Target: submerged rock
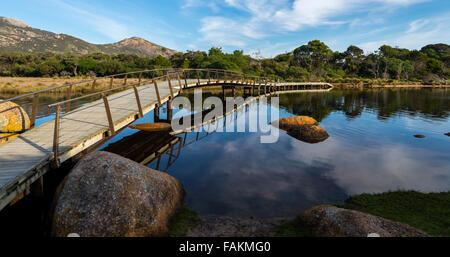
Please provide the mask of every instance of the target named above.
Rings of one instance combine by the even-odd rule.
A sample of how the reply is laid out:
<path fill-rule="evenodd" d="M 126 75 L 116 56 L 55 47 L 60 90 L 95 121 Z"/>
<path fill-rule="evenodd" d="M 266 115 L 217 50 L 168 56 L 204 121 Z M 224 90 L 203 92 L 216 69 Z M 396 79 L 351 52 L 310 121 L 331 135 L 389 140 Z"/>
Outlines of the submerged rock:
<path fill-rule="evenodd" d="M 401 223 L 392 221 L 376 216 L 352 210 L 323 205 L 314 207 L 308 210 L 301 215 L 300 218 L 305 225 L 317 236 L 334 237 L 366 237 L 370 234 L 374 234 L 375 233 L 382 237 L 428 237 L 428 234 L 420 230 Z"/>
<path fill-rule="evenodd" d="M 414 137 L 419 138 L 425 138 L 425 136 L 423 135 L 417 134 L 419 135 L 414 135 Z"/>
<path fill-rule="evenodd" d="M 30 128 L 30 121 L 28 116 L 25 110 L 18 105 L 12 102 L 6 102 L 1 104 L 0 105 L 0 133 L 19 133 L 24 131 Z"/>
<path fill-rule="evenodd" d="M 288 134 L 293 137 L 302 141 L 309 143 L 316 143 L 321 142 L 327 139 L 329 136 L 325 129 L 322 128 L 314 125 L 305 125 L 301 126 L 297 127 L 299 128 L 295 128 L 288 130 Z"/>
<path fill-rule="evenodd" d="M 318 123 L 314 118 L 307 116 L 296 116 L 292 117 L 289 117 L 277 120 L 272 123 L 273 126 L 277 126 L 277 124 L 279 128 L 283 130 L 287 130 L 297 128 L 303 125 L 318 125 Z"/>
<path fill-rule="evenodd" d="M 183 203 L 184 191 L 180 182 L 168 174 L 151 169 L 115 154 L 100 151 L 89 154 L 82 158 L 73 169 L 66 179 L 56 203 L 53 221 L 53 232 L 55 236 L 65 237 L 71 233 L 76 233 L 83 237 L 95 236 L 100 237 L 164 236 L 168 230 L 168 222 Z"/>

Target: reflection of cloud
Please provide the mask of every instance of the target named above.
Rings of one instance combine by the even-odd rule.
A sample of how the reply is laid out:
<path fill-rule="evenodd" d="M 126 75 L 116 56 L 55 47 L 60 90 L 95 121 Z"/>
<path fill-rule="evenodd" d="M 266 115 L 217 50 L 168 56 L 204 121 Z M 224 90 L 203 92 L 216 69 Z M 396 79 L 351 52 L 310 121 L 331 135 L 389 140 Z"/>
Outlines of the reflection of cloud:
<path fill-rule="evenodd" d="M 313 147 L 305 149 L 301 148 L 301 154 L 300 158 L 307 163 L 312 164 L 318 159 L 325 158 L 332 163 L 334 168 L 326 175 L 335 181 L 337 185 L 343 189 L 349 194 L 357 194 L 367 192 L 383 192 L 391 190 L 404 189 L 410 189 L 428 192 L 433 191 L 444 191 L 449 190 L 450 180 L 450 174 L 444 171 L 450 170 L 450 166 L 447 161 L 433 160 L 437 157 L 433 153 L 406 145 L 392 142 L 386 142 L 386 145 L 368 146 L 369 147 L 351 145 L 347 143 L 342 142 L 335 137 L 331 137 L 328 141 L 317 147 Z M 294 144 L 294 148 L 293 152 L 300 152 L 299 146 Z M 450 154 L 446 155 L 450 158 Z"/>
<path fill-rule="evenodd" d="M 375 114 L 365 109 L 361 116 L 349 122 L 344 114 L 337 112 L 323 120 L 320 125 L 329 132 L 330 138 L 321 143 L 312 145 L 298 141 L 282 131 L 278 142 L 273 144 L 260 144 L 259 139 L 262 133 L 215 133 L 201 141 L 184 149 L 180 159 L 171 168 L 170 174 L 178 178 L 184 185 L 188 198 L 188 205 L 200 213 L 207 214 L 253 216 L 293 216 L 317 204 L 334 204 L 342 202 L 351 194 L 378 192 L 400 189 L 412 189 L 426 192 L 435 191 L 446 191 L 450 189 L 450 156 L 448 147 L 434 144 L 442 142 L 443 134 L 427 136 L 427 141 L 413 141 L 411 130 L 406 124 L 411 121 L 429 133 L 448 127 L 449 121 L 437 124 L 405 116 L 392 118 L 387 121 L 380 121 Z M 255 118 L 256 114 L 252 103 L 249 116 Z M 289 114 L 280 113 L 282 117 Z"/>
<path fill-rule="evenodd" d="M 235 215 L 280 216 L 293 216 L 319 202 L 324 203 L 330 203 L 342 201 L 345 197 L 341 190 L 334 185 L 332 180 L 318 175 L 330 169 L 330 165 L 318 162 L 312 165 L 307 165 L 301 160 L 292 161 L 279 155 L 274 156 L 274 152 L 281 153 L 291 138 L 286 135 L 281 139 L 284 143 L 261 145 L 259 141 L 259 134 L 236 134 L 220 134 L 228 137 L 222 149 L 209 149 L 208 153 L 203 152 L 203 156 L 197 162 L 202 164 L 201 174 L 195 172 L 195 177 L 185 176 L 191 167 L 184 168 L 182 173 L 173 175 L 178 178 L 184 185 L 188 194 L 188 204 L 201 213 Z M 206 139 L 222 141 L 218 133 Z M 194 158 L 186 156 L 186 150 L 182 157 L 188 159 Z M 212 156 L 220 156 L 220 158 L 212 158 Z M 178 162 L 176 164 L 186 166 Z M 211 205 L 216 207 L 211 209 Z"/>

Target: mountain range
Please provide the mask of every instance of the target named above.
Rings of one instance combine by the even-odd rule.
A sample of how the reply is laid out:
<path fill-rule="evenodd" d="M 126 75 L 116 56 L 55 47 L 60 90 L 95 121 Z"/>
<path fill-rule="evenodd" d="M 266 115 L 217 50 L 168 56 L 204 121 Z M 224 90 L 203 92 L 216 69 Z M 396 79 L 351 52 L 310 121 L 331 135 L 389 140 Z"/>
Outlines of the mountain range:
<path fill-rule="evenodd" d="M 59 34 L 31 27 L 23 22 L 12 18 L 0 17 L 0 52 L 50 52 L 59 53 L 70 52 L 76 54 L 105 53 L 106 54 L 134 54 L 145 57 L 152 57 L 160 55 L 167 57 L 178 52 L 158 45 L 141 38 L 137 37 L 128 38 L 118 42 L 110 44 L 93 44 L 67 34 Z"/>

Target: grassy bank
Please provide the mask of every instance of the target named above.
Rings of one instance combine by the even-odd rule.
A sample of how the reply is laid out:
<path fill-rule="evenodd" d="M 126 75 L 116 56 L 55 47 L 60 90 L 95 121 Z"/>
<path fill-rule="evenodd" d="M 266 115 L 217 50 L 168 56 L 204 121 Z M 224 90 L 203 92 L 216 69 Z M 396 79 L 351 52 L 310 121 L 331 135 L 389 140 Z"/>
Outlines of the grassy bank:
<path fill-rule="evenodd" d="M 391 220 L 410 225 L 411 226 L 420 229 L 433 236 L 450 236 L 450 192 L 434 193 L 421 193 L 413 191 L 397 191 L 378 194 L 364 194 L 353 196 L 347 199 L 344 204 L 337 206 L 342 208 L 351 209 L 378 216 Z M 303 225 L 300 219 L 296 218 L 294 220 L 287 222 L 280 226 L 277 236 L 286 237 L 296 237 L 311 236 Z"/>
<path fill-rule="evenodd" d="M 450 236 L 450 192 L 434 193 L 421 193 L 413 191 L 396 191 L 379 194 L 363 194 L 351 197 L 346 200 L 344 204 L 338 207 L 356 210 L 385 218 L 391 220 L 401 222 L 420 229 L 434 236 Z"/>
<path fill-rule="evenodd" d="M 169 229 L 168 236 L 171 237 L 179 237 L 186 236 L 186 234 L 189 229 L 194 227 L 199 224 L 200 220 L 197 213 L 186 206 L 183 206 L 177 213 L 172 220 L 170 224 Z"/>
<path fill-rule="evenodd" d="M 396 191 L 378 194 L 362 194 L 350 197 L 343 204 L 338 206 L 342 208 L 351 209 L 378 216 L 394 221 L 400 222 L 422 230 L 433 236 L 450 236 L 450 192 L 432 193 L 423 193 L 412 191 Z M 169 236 L 185 236 L 189 228 L 192 228 L 199 224 L 200 220 L 196 212 L 191 210 L 185 206 L 177 213 L 169 228 Z M 274 236 L 283 237 L 309 237 L 314 236 L 302 223 L 299 217 L 284 223 L 278 227 L 278 231 Z"/>
<path fill-rule="evenodd" d="M 78 82 L 93 78 L 85 77 L 6 77 L 0 77 L 0 93 L 5 94 L 14 95 L 23 94 L 71 83 Z M 425 86 L 419 82 L 397 81 L 392 80 L 370 79 L 352 79 L 348 80 L 342 79 L 340 80 L 333 80 L 327 81 L 339 88 L 359 88 L 400 87 L 419 88 Z M 84 83 L 73 87 L 73 94 L 88 93 L 92 91 L 92 82 L 88 83 Z M 104 90 L 109 88 L 109 79 L 99 79 L 96 83 L 95 87 L 96 91 Z M 123 85 L 124 79 L 114 79 L 114 88 Z M 67 92 L 67 88 L 52 90 L 51 93 L 59 94 Z M 128 78 L 127 83 L 133 82 L 137 82 L 137 78 Z M 435 84 L 437 85 L 426 85 L 429 86 L 441 87 L 446 85 Z M 216 90 L 221 92 L 220 87 Z M 450 88 L 450 84 L 446 86 Z"/>

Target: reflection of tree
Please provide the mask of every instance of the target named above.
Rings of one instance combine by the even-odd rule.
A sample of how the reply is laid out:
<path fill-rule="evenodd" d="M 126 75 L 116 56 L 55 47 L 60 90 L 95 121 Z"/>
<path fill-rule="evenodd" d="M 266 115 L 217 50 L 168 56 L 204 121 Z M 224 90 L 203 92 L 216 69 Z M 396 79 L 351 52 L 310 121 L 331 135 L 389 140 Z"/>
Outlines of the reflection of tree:
<path fill-rule="evenodd" d="M 364 108 L 370 109 L 377 113 L 379 119 L 386 119 L 395 115 L 401 112 L 411 116 L 415 116 L 420 115 L 425 117 L 442 118 L 447 118 L 450 113 L 450 90 L 444 89 L 372 89 L 368 90 L 335 90 L 325 93 L 305 93 L 280 95 L 280 106 L 290 112 L 297 115 L 306 115 L 311 116 L 320 121 L 327 116 L 333 111 L 342 111 L 349 118 L 354 118 L 360 116 Z"/>

